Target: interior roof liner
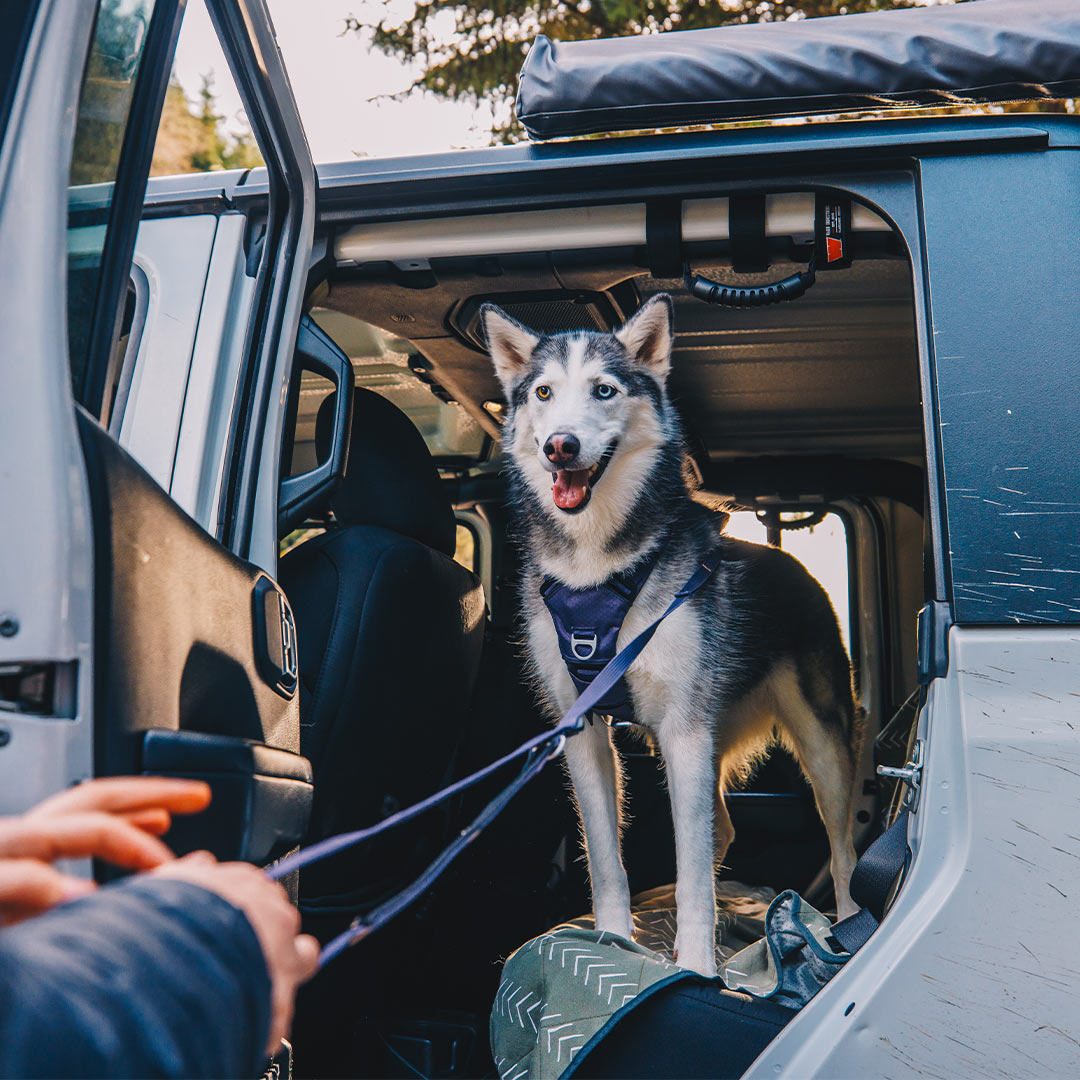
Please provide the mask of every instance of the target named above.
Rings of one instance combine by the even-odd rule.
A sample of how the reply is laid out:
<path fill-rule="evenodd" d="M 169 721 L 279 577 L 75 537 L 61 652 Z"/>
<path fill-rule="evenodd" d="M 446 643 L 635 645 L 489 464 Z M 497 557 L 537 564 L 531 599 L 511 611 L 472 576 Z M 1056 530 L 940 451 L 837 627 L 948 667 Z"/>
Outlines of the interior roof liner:
<path fill-rule="evenodd" d="M 1074 0 L 980 0 L 963 4 L 564 43 L 538 35 L 523 65 L 516 104 L 517 117 L 533 139 L 850 110 L 1068 97 L 1080 93 L 1080 5 Z"/>

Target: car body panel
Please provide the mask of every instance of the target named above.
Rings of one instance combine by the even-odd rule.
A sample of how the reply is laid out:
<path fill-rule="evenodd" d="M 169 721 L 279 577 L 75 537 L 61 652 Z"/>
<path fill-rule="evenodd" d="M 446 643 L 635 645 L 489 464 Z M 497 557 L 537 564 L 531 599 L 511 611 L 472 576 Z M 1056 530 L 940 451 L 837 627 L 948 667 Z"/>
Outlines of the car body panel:
<path fill-rule="evenodd" d="M 1074 630 L 1041 628 L 952 628 L 949 675 L 933 683 L 919 734 L 927 744 L 920 808 L 912 819 L 910 840 L 916 855 L 908 878 L 883 923 L 850 964 L 798 1014 L 748 1071 L 746 1077 L 1000 1077 L 1073 1075 L 1076 1063 L 1076 949 L 1070 929 L 1080 850 L 1074 823 L 1080 790 L 1080 750 L 1076 737 L 1080 640 Z"/>
<path fill-rule="evenodd" d="M 69 156 L 75 121 L 73 108 L 57 113 L 56 104 L 76 99 L 83 72 L 69 58 L 85 55 L 94 20 L 93 6 L 42 2 L 27 48 L 0 155 L 0 310 L 7 361 L 0 369 L 0 497 L 5 516 L 3 588 L 0 608 L 17 626 L 16 633 L 0 636 L 0 663 L 51 662 L 76 665 L 73 707 L 68 717 L 0 714 L 0 728 L 8 734 L 0 753 L 0 813 L 13 813 L 92 773 L 92 718 L 93 558 L 89 497 L 76 427 L 67 358 L 66 261 L 67 170 L 56 166 Z"/>

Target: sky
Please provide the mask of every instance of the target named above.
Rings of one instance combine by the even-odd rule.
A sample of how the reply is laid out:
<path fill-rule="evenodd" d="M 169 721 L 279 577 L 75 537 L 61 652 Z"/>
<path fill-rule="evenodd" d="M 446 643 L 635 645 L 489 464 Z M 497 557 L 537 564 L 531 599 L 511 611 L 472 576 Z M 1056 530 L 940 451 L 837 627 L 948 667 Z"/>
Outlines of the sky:
<path fill-rule="evenodd" d="M 415 92 L 406 101 L 374 100 L 404 91 L 421 72 L 420 65 L 410 66 L 374 50 L 358 34 L 344 32 L 346 16 L 411 8 L 411 0 L 267 0 L 315 162 L 347 161 L 355 158 L 397 156 L 491 145 L 491 110 Z M 203 73 L 213 73 L 219 112 L 230 118 L 242 113 L 242 106 L 202 0 L 188 0 L 173 71 L 191 100 L 197 95 Z M 916 0 L 920 4 L 946 2 L 950 0 Z M 451 14 L 445 32 L 454 32 Z"/>
<path fill-rule="evenodd" d="M 372 50 L 354 33 L 343 34 L 345 16 L 362 13 L 363 0 L 267 0 L 315 162 L 346 161 L 358 156 L 385 157 L 489 145 L 491 117 L 488 110 L 417 93 L 404 102 L 370 100 L 405 89 L 417 74 L 398 60 Z M 203 74 L 212 71 L 219 112 L 230 118 L 242 113 L 242 106 L 202 0 L 188 0 L 173 70 L 190 99 L 198 92 Z M 235 120 L 226 125 L 236 131 Z"/>

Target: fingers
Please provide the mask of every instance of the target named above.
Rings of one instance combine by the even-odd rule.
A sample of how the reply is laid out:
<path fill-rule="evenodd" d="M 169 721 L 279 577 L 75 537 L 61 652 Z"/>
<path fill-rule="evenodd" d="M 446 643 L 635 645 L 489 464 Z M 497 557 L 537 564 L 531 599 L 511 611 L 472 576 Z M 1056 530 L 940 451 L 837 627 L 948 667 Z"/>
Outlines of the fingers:
<path fill-rule="evenodd" d="M 202 781 L 148 776 L 101 778 L 85 782 L 49 798 L 29 812 L 34 816 L 87 811 L 100 811 L 112 813 L 128 813 L 149 809 L 159 808 L 170 813 L 189 814 L 205 809 L 211 798 L 211 788 Z"/>
<path fill-rule="evenodd" d="M 309 980 L 317 972 L 320 947 L 318 941 L 311 935 L 300 934 L 293 937 L 291 944 L 291 954 L 283 962 L 273 979 L 271 1023 L 266 1053 L 271 1057 L 278 1051 L 282 1039 L 287 1037 L 290 1031 L 294 1012 L 296 992 L 301 985 Z"/>
<path fill-rule="evenodd" d="M 317 973 L 319 958 L 321 950 L 319 942 L 313 935 L 302 934 L 297 937 L 295 942 L 297 951 L 299 976 L 298 985 L 308 982 Z"/>
<path fill-rule="evenodd" d="M 93 882 L 68 876 L 35 859 L 7 859 L 0 861 L 0 923 L 8 925 L 40 913 L 59 903 L 93 892 L 96 887 Z"/>
<path fill-rule="evenodd" d="M 161 841 L 122 818 L 103 812 L 86 812 L 38 817 L 32 814 L 0 822 L 0 857 L 38 859 L 48 863 L 60 858 L 97 857 L 118 866 L 133 869 L 150 869 L 173 859 L 173 855 Z"/>
<path fill-rule="evenodd" d="M 169 829 L 171 825 L 171 814 L 163 808 L 158 807 L 141 810 L 123 812 L 119 816 L 137 828 L 157 836 L 164 835 Z"/>

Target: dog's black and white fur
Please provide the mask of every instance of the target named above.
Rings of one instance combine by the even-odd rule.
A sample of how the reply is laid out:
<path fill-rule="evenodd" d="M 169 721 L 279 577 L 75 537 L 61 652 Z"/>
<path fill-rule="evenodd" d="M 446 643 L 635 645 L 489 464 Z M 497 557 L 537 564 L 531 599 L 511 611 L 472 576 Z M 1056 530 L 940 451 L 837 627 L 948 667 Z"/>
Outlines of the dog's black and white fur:
<path fill-rule="evenodd" d="M 636 722 L 646 728 L 663 755 L 671 800 L 677 855 L 677 954 L 680 965 L 713 976 L 716 910 L 713 874 L 734 836 L 722 794 L 775 737 L 794 752 L 810 780 L 831 842 L 831 868 L 841 917 L 855 910 L 847 889 L 855 858 L 852 842 L 853 787 L 860 732 L 847 659 L 833 609 L 823 589 L 796 560 L 778 550 L 722 537 L 725 515 L 691 498 L 684 472 L 684 446 L 680 423 L 666 391 L 673 337 L 671 298 L 661 294 L 648 302 L 615 334 L 577 332 L 540 337 L 490 304 L 481 312 L 490 352 L 509 404 L 504 434 L 513 497 L 525 538 L 524 612 L 530 665 L 547 711 L 556 718 L 577 698 L 538 586 L 547 575 L 578 589 L 593 586 L 638 563 L 660 546 L 662 554 L 624 622 L 619 641 L 621 647 L 662 611 L 709 551 L 722 544 L 725 557 L 715 575 L 693 599 L 665 621 L 628 675 Z M 566 759 L 582 821 L 597 927 L 629 938 L 632 933 L 628 884 L 620 853 L 622 770 L 607 727 L 596 723 L 566 743 Z"/>

